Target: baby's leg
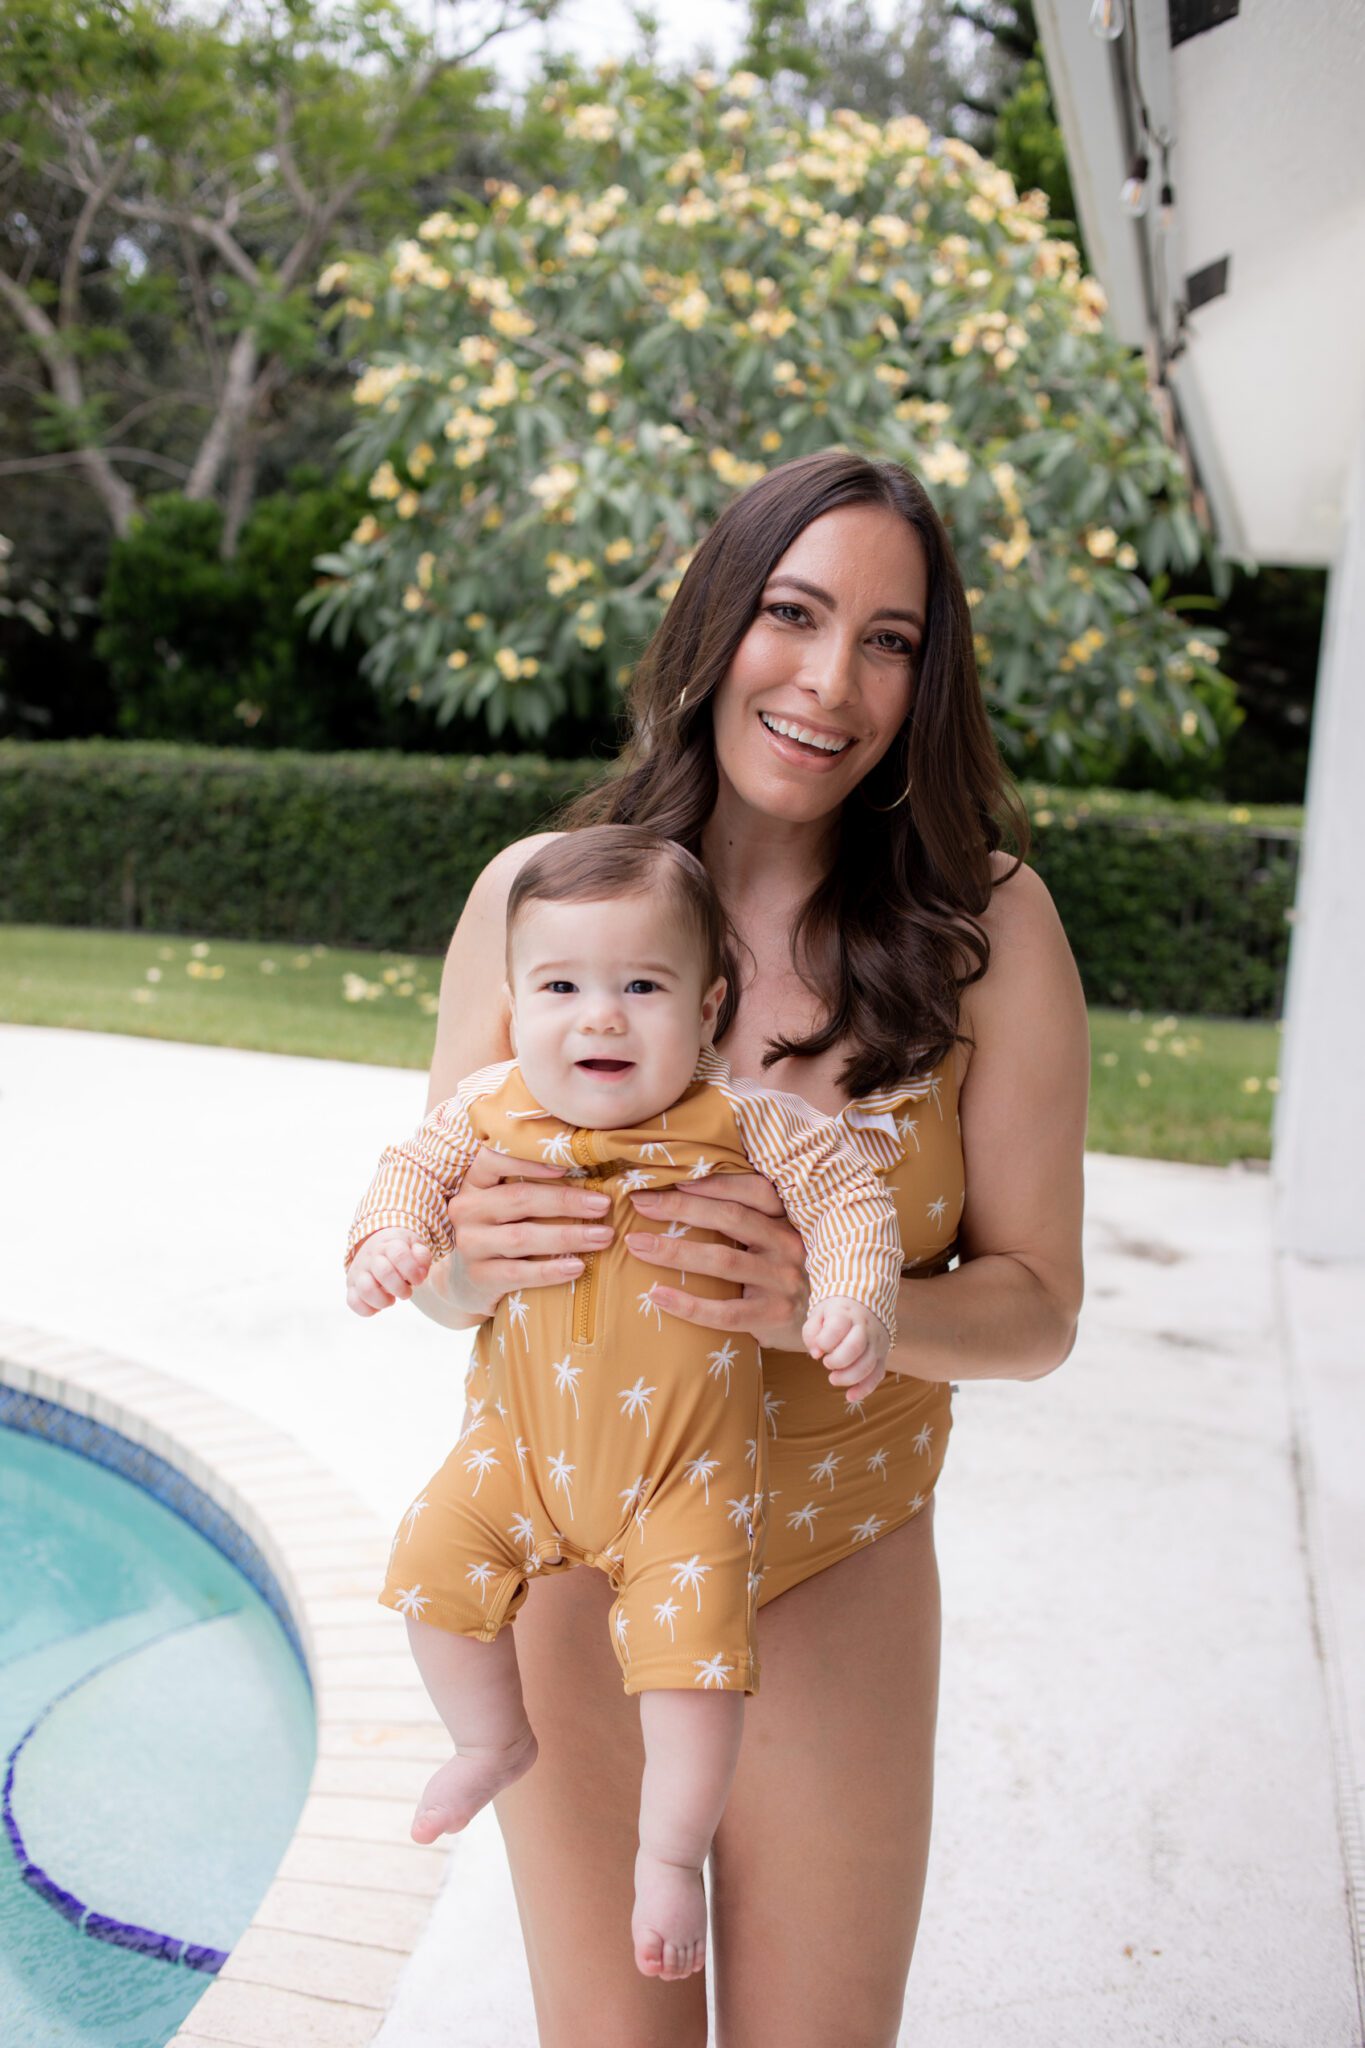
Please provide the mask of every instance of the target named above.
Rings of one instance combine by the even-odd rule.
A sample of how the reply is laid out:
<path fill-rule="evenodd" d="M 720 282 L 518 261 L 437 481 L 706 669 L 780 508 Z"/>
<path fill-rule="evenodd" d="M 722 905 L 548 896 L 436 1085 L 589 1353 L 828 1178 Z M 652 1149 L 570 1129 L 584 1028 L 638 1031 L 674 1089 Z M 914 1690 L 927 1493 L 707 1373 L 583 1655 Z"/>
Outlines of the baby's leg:
<path fill-rule="evenodd" d="M 638 1969 L 667 1981 L 682 1978 L 705 1966 L 707 1918 L 702 1870 L 729 1793 L 739 1755 L 743 1726 L 743 1691 L 690 1692 L 679 1689 L 643 1690 L 639 1696 L 646 1761 L 642 1782 L 632 1935 Z"/>
<path fill-rule="evenodd" d="M 411 1828 L 414 1841 L 430 1843 L 443 1833 L 461 1831 L 484 1804 L 530 1769 L 537 1756 L 537 1742 L 526 1717 L 511 1625 L 504 1626 L 491 1643 L 454 1633 L 408 1616 L 407 1627 L 411 1647 L 428 1692 L 456 1746 L 456 1755 L 433 1775 L 419 1801 Z"/>

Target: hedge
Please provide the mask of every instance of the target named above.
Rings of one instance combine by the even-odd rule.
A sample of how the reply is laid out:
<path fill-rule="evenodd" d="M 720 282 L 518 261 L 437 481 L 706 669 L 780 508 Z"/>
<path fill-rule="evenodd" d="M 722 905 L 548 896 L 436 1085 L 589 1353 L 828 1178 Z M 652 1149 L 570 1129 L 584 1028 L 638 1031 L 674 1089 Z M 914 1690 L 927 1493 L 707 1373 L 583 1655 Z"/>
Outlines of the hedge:
<path fill-rule="evenodd" d="M 96 741 L 0 744 L 0 920 L 442 953 L 474 876 L 503 844 L 546 826 L 560 805 L 604 773 L 599 761 L 552 762 L 534 754 L 426 757 L 393 753 L 264 752 Z M 1225 806 L 1110 790 L 1069 791 L 1021 783 L 1036 835 L 1030 858 L 1052 891 L 1091 1002 L 1209 1014 L 1274 1017 L 1281 1005 L 1302 813 L 1298 806 Z"/>

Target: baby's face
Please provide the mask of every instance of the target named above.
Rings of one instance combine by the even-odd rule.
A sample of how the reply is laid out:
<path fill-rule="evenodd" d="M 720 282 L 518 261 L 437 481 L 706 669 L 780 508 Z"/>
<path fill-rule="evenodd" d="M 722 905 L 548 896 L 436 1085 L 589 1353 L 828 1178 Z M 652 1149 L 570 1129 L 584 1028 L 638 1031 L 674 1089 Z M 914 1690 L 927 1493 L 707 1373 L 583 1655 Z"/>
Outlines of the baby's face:
<path fill-rule="evenodd" d="M 723 977 L 703 989 L 703 966 L 695 943 L 682 933 L 656 893 L 603 901 L 563 903 L 531 901 L 519 915 L 513 934 L 510 989 L 514 1050 L 524 1078 L 538 1101 L 568 1123 L 589 1128 L 620 1128 L 643 1122 L 674 1103 L 689 1085 L 702 1041 L 711 1042 L 726 985 Z"/>

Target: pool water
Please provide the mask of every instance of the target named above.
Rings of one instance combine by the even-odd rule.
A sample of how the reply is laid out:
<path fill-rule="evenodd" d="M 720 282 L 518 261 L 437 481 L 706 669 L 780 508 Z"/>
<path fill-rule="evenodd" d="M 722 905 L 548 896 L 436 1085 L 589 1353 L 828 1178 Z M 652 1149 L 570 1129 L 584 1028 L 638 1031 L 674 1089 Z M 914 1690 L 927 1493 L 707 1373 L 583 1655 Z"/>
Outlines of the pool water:
<path fill-rule="evenodd" d="M 161 2048 L 212 1981 L 212 1971 L 250 1921 L 292 1835 L 314 1762 L 315 1726 L 310 1688 L 295 1647 L 260 1590 L 195 1527 L 129 1479 L 58 1443 L 0 1425 L 0 1811 L 0 2040 L 30 2048 Z M 119 1945 L 131 1927 L 170 1937 L 157 1954 Z M 24 1878 L 22 1858 L 47 1876 L 47 1897 Z"/>

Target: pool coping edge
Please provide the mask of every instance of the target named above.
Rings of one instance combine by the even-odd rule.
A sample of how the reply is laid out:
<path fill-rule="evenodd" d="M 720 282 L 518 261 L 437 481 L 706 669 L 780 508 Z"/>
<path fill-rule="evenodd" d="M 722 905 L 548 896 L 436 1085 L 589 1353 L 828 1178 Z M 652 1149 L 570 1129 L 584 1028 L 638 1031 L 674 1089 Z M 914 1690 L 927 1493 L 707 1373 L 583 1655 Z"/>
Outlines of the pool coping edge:
<path fill-rule="evenodd" d="M 318 1747 L 309 1786 L 290 1840 L 247 1928 L 165 2048 L 219 2042 L 234 2048 L 367 2048 L 383 2024 L 403 1968 L 423 1937 L 448 1867 L 450 1842 L 424 1848 L 406 1839 L 406 1794 L 374 1789 L 385 1765 L 429 1768 L 449 1751 L 449 1742 L 397 1630 L 390 1654 L 374 1648 L 385 1612 L 373 1592 L 383 1579 L 390 1538 L 368 1507 L 295 1439 L 251 1411 L 133 1359 L 7 1319 L 0 1322 L 0 1384 L 86 1416 L 165 1460 L 213 1501 L 255 1544 L 277 1580 L 303 1648 L 312 1690 Z M 386 1904 L 394 1909 L 383 1942 L 316 1931 L 313 1923 L 382 1916 Z M 284 1513 L 294 1488 L 328 1521 L 325 1545 Z M 283 1914 L 280 1893 L 314 1892 L 317 1913 Z M 358 1880 L 342 1885 L 330 1874 L 349 1845 Z M 368 1688 L 356 1689 L 356 1659 L 378 1667 Z"/>

